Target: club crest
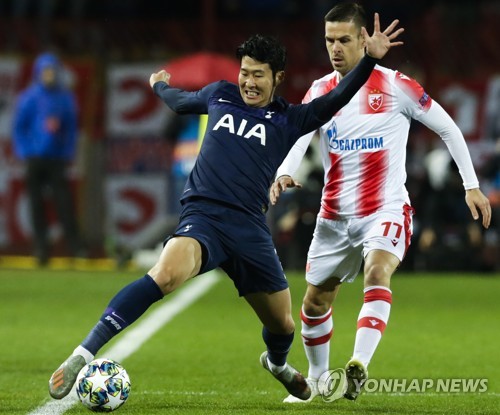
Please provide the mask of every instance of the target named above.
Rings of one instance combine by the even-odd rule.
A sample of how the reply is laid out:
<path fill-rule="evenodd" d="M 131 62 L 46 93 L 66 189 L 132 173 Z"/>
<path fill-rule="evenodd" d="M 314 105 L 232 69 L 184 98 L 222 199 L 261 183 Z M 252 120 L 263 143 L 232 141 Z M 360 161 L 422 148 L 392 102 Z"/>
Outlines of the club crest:
<path fill-rule="evenodd" d="M 377 111 L 382 107 L 383 103 L 383 93 L 382 93 L 378 90 L 372 90 L 368 95 L 368 104 L 372 110 Z"/>

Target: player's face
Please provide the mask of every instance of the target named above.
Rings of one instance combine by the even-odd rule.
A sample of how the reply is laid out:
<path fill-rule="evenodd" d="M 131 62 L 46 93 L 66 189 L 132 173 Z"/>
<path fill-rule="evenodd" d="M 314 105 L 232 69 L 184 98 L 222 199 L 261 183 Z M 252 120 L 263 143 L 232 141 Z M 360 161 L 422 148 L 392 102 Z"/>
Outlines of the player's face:
<path fill-rule="evenodd" d="M 245 55 L 241 61 L 241 65 L 238 80 L 240 93 L 244 102 L 248 105 L 254 107 L 266 107 L 272 100 L 276 87 L 281 81 L 284 72 L 280 72 L 274 77 L 269 64 L 257 61 Z"/>
<path fill-rule="evenodd" d="M 343 76 L 347 74 L 359 61 L 364 55 L 364 40 L 359 30 L 353 22 L 326 22 L 325 27 L 325 37 L 326 45 L 333 68 L 339 72 Z"/>

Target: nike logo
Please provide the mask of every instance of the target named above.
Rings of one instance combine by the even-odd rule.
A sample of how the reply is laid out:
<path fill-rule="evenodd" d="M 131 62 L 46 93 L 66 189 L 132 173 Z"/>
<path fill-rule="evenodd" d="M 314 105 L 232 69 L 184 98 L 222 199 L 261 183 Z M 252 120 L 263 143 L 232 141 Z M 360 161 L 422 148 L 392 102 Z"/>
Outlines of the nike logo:
<path fill-rule="evenodd" d="M 231 103 L 231 101 L 221 98 L 219 98 L 218 101 L 220 102 Z"/>
<path fill-rule="evenodd" d="M 126 321 L 118 315 L 113 311 L 111 314 L 111 315 L 124 322 Z"/>

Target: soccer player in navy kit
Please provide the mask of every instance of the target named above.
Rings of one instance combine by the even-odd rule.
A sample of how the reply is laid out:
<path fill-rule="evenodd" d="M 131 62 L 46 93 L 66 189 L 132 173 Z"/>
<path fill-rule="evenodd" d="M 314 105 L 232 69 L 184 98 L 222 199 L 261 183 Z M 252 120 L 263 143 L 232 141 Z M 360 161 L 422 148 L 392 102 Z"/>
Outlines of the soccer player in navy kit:
<path fill-rule="evenodd" d="M 199 156 L 187 182 L 181 201 L 183 206 L 178 227 L 166 243 L 158 261 L 144 277 L 123 288 L 111 301 L 99 321 L 73 353 L 54 373 L 49 382 L 49 391 L 52 397 L 60 399 L 69 393 L 81 368 L 93 359 L 98 350 L 113 337 L 135 321 L 154 303 L 173 291 L 187 280 L 218 267 L 222 268 L 234 282 L 240 296 L 244 296 L 263 324 L 262 336 L 268 350 L 261 355 L 261 363 L 293 396 L 307 400 L 312 392 L 304 377 L 285 361 L 294 337 L 294 323 L 291 313 L 291 301 L 287 281 L 276 253 L 266 221 L 269 188 L 278 167 L 298 138 L 322 125 L 349 100 L 368 78 L 376 62 L 392 47 L 402 44 L 394 40 L 404 29 L 394 30 L 399 21 L 394 21 L 384 32 L 380 31 L 379 16 L 375 14 L 375 30 L 371 38 L 363 28 L 368 54 L 333 91 L 306 105 L 291 105 L 279 97 L 274 97 L 275 88 L 284 80 L 286 51 L 275 39 L 258 35 L 251 37 L 236 50 L 241 63 L 238 85 L 222 81 L 211 84 L 196 92 L 188 92 L 168 86 L 170 75 L 163 71 L 151 75 L 150 83 L 155 93 L 176 113 L 208 113 L 208 124 Z"/>

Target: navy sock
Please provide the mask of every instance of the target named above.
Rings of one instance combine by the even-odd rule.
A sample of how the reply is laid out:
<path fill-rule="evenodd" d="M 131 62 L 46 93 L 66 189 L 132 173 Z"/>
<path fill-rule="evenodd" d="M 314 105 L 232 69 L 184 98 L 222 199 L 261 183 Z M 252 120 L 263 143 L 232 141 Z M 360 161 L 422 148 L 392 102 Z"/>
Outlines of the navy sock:
<path fill-rule="evenodd" d="M 294 337 L 294 333 L 286 335 L 275 334 L 270 332 L 265 326 L 262 331 L 262 336 L 264 341 L 267 346 L 268 354 L 268 358 L 270 362 L 277 366 L 283 366 L 286 362 L 287 356 L 292 344 Z"/>
<path fill-rule="evenodd" d="M 116 333 L 112 331 L 103 323 L 100 320 L 94 327 L 80 345 L 86 349 L 95 356 L 100 348 L 106 344 Z"/>
<path fill-rule="evenodd" d="M 118 292 L 110 302 L 108 306 L 98 322 L 83 341 L 81 345 L 95 355 L 98 351 L 105 344 L 113 337 L 135 321 L 155 302 L 163 298 L 163 294 L 161 290 L 154 280 L 147 273 L 144 277 L 131 283 Z"/>

